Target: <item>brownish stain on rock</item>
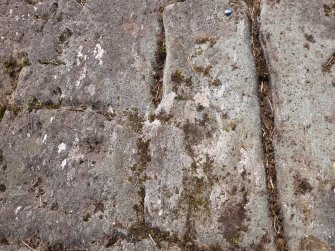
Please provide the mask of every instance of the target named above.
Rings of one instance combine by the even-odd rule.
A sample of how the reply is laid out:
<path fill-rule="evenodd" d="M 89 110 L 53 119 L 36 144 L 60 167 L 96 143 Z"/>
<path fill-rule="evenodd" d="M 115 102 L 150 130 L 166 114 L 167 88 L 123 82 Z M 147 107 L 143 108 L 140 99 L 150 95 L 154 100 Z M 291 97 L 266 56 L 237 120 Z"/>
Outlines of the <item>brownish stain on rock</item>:
<path fill-rule="evenodd" d="M 299 195 L 311 192 L 313 188 L 310 184 L 306 178 L 301 178 L 300 175 L 295 175 L 294 178 L 295 179 L 294 182 L 295 191 L 294 193 L 295 195 Z"/>
<path fill-rule="evenodd" d="M 312 235 L 308 236 L 301 239 L 300 246 L 300 250 L 303 251 L 327 251 L 328 249 L 328 245 L 325 241 L 321 240 L 316 237 Z"/>
<path fill-rule="evenodd" d="M 245 206 L 248 202 L 248 200 L 246 194 L 244 194 L 243 199 L 241 202 L 232 204 L 227 207 L 224 212 L 220 217 L 218 221 L 222 224 L 222 233 L 224 237 L 227 241 L 228 242 L 234 246 L 239 246 L 241 232 L 243 232 L 247 231 L 247 227 L 244 224 L 245 221 L 247 216 L 247 212 Z"/>

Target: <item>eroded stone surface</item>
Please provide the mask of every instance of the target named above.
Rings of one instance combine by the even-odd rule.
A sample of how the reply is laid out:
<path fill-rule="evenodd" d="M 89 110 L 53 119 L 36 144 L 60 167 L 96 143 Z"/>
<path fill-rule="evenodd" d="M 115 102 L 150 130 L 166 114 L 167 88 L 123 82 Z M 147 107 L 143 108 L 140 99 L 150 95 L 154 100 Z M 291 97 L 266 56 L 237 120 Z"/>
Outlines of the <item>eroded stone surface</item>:
<path fill-rule="evenodd" d="M 335 76 L 335 68 L 330 65 L 325 65 L 334 54 L 335 24 L 334 15 L 326 11 L 325 6 L 334 6 L 334 1 L 301 1 L 290 1 L 282 0 L 277 3 L 269 1 L 262 6 L 261 26 L 264 42 L 264 48 L 268 57 L 271 80 L 274 90 L 274 105 L 276 132 L 275 145 L 278 182 L 281 204 L 284 215 L 284 232 L 287 236 L 289 250 L 333 250 L 335 246 L 335 229 L 334 214 L 335 210 L 334 197 L 335 153 L 334 149 L 335 115 L 335 94 L 334 90 Z"/>
<path fill-rule="evenodd" d="M 1 198 L 0 217 L 0 243 L 6 250 L 26 248 L 22 241 L 35 248 L 54 250 L 84 248 L 91 250 L 274 250 L 272 225 L 268 215 L 264 168 L 262 164 L 261 133 L 257 95 L 257 78 L 252 55 L 246 4 L 242 1 L 149 1 L 142 0 L 130 1 L 73 1 L 68 0 L 50 1 L 27 0 L 18 2 L 13 0 L 0 5 L 1 45 L 0 103 L 8 108 L 0 125 L 0 194 Z M 156 108 L 152 101 L 152 87 L 155 82 L 154 76 L 163 75 L 162 100 Z M 157 74 L 157 63 L 165 64 L 164 72 Z M 223 13 L 228 6 L 234 11 L 230 18 Z M 314 237 L 308 237 L 302 245 L 309 246 Z M 165 49 L 167 58 L 163 63 L 159 54 L 164 55 Z"/>
<path fill-rule="evenodd" d="M 145 206 L 147 220 L 163 229 L 175 231 L 187 240 L 206 244 L 217 249 L 246 248 L 250 250 L 262 247 L 273 250 L 271 224 L 268 217 L 264 171 L 262 164 L 261 137 L 257 96 L 255 69 L 250 48 L 249 30 L 245 3 L 233 4 L 235 15 L 231 18 L 225 17 L 224 8 L 229 4 L 223 1 L 194 1 L 172 4 L 166 7 L 164 15 L 167 55 L 166 66 L 164 70 L 164 92 L 162 101 L 155 113 L 165 112 L 174 116 L 165 124 L 155 121 L 146 126 L 152 144 L 150 148 L 152 159 L 147 170 Z"/>
<path fill-rule="evenodd" d="M 34 236 L 50 243 L 60 243 L 66 246 L 88 246 L 93 241 L 100 241 L 103 237 L 116 230 L 125 233 L 132 223 L 139 221 L 134 205 L 140 204 L 139 187 L 134 183 L 132 167 L 138 160 L 138 154 L 136 133 L 128 126 L 119 123 L 106 120 L 103 116 L 90 111 L 84 112 L 39 110 L 35 113 L 23 113 L 18 116 L 13 123 L 9 123 L 13 117 L 7 111 L 1 126 L 1 150 L 3 158 L 1 165 L 1 182 L 6 188 L 1 194 L 1 221 L 8 224 L 1 224 L 0 231 L 1 237 L 10 240 L 23 240 Z"/>

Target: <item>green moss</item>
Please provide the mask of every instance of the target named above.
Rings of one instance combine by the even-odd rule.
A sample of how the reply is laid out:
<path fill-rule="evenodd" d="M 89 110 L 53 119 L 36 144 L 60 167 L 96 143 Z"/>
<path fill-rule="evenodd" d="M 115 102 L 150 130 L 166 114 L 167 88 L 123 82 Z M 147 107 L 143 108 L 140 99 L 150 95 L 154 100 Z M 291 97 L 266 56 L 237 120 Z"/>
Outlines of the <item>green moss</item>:
<path fill-rule="evenodd" d="M 193 214 L 199 212 L 206 213 L 204 214 L 209 214 L 210 212 L 210 203 L 209 199 L 210 185 L 209 183 L 205 182 L 203 178 L 199 178 L 195 176 L 189 175 L 190 176 L 184 178 L 183 183 L 184 190 L 182 194 L 182 201 L 190 206 L 190 208 Z M 197 166 L 193 161 L 193 163 L 191 167 L 194 173 L 195 171 L 196 173 Z"/>
<path fill-rule="evenodd" d="M 5 105 L 0 104 L 0 121 L 1 121 L 7 108 Z"/>
<path fill-rule="evenodd" d="M 5 73 L 9 74 L 11 78 L 16 79 L 18 79 L 17 78 L 19 74 L 22 69 L 23 68 L 30 65 L 30 62 L 27 56 L 27 54 L 23 53 L 21 56 L 16 59 L 15 60 L 12 56 L 8 59 L 3 61 L 2 63 L 5 69 Z"/>
<path fill-rule="evenodd" d="M 59 44 L 63 44 L 68 41 L 68 40 L 72 35 L 73 34 L 71 30 L 67 28 L 61 33 L 61 35 L 59 37 Z"/>
<path fill-rule="evenodd" d="M 333 4 L 333 8 L 332 7 L 332 6 L 325 4 L 323 5 L 324 11 L 325 16 L 330 17 L 332 14 L 332 9 L 334 8 L 335 10 L 335 4 Z"/>
<path fill-rule="evenodd" d="M 203 74 L 203 76 L 209 76 L 210 72 L 212 68 L 213 67 L 209 65 L 209 66 L 204 67 L 200 66 L 193 66 L 192 69 L 194 72 Z"/>
<path fill-rule="evenodd" d="M 177 84 L 182 84 L 180 83 L 185 82 L 185 76 L 182 70 L 177 70 L 173 73 L 172 73 L 171 77 L 171 81 Z"/>
<path fill-rule="evenodd" d="M 14 115 L 17 116 L 19 112 L 23 111 L 22 110 L 22 107 L 20 106 L 15 105 L 11 104 L 7 106 L 7 110 L 13 112 Z"/>
<path fill-rule="evenodd" d="M 230 120 L 230 122 L 229 120 L 224 130 L 227 132 L 234 131 L 236 130 L 237 125 L 235 121 Z"/>
<path fill-rule="evenodd" d="M 239 236 L 235 236 L 229 240 L 229 243 L 235 247 L 239 247 L 240 243 L 240 237 Z"/>
<path fill-rule="evenodd" d="M 128 125 L 136 132 L 141 132 L 143 127 L 144 121 L 143 117 L 141 117 L 138 113 L 137 109 L 135 109 L 130 112 L 129 111 L 128 118 Z"/>

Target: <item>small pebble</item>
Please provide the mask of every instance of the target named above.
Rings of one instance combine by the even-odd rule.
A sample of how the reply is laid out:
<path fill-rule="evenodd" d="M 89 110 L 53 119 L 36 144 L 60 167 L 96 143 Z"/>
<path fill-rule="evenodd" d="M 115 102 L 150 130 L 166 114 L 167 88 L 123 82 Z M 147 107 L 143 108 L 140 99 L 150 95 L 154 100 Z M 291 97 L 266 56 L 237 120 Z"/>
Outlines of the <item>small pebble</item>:
<path fill-rule="evenodd" d="M 229 17 L 230 16 L 232 15 L 232 9 L 226 9 L 225 11 L 225 15 Z"/>

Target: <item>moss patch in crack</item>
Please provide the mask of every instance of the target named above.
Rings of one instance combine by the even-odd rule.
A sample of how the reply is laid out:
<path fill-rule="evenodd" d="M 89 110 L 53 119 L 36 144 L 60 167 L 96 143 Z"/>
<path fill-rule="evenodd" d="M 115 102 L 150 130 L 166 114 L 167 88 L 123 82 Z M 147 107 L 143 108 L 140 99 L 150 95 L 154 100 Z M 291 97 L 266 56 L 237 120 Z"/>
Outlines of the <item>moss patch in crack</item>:
<path fill-rule="evenodd" d="M 10 77 L 15 80 L 18 78 L 19 74 L 22 69 L 23 68 L 30 65 L 31 64 L 26 53 L 21 53 L 17 59 L 10 57 L 10 58 L 3 61 L 2 62 L 3 65 L 5 69 L 5 73 L 9 74 Z"/>
<path fill-rule="evenodd" d="M 212 46 L 215 45 L 218 39 L 219 38 L 213 37 L 204 36 L 196 38 L 195 43 L 198 44 L 202 44 L 209 43 L 210 47 L 214 47 Z"/>
<path fill-rule="evenodd" d="M 218 222 L 222 224 L 222 231 L 223 235 L 227 241 L 228 242 L 233 246 L 231 247 L 238 247 L 240 242 L 240 236 L 242 232 L 246 232 L 248 230 L 246 226 L 245 227 L 244 222 L 246 219 L 247 213 L 245 207 L 245 206 L 248 202 L 247 195 L 245 194 L 243 195 L 243 199 L 241 202 L 234 204 L 230 205 L 226 208 L 224 213 L 219 217 Z"/>
<path fill-rule="evenodd" d="M 200 73 L 204 75 L 202 76 L 209 76 L 210 72 L 212 68 L 212 66 L 210 65 L 205 67 L 203 66 L 194 66 L 193 64 L 192 69 L 193 71 L 200 74 Z"/>
<path fill-rule="evenodd" d="M 334 15 L 335 13 L 335 3 L 331 4 L 333 5 L 327 4 L 323 4 L 324 12 L 325 16 L 330 17 Z"/>
<path fill-rule="evenodd" d="M 164 111 L 161 111 L 157 114 L 151 114 L 149 117 L 149 121 L 152 122 L 156 119 L 162 122 L 167 123 L 173 118 L 173 115 L 172 114 L 168 114 L 168 113 Z"/>
<path fill-rule="evenodd" d="M 140 199 L 139 204 L 135 204 L 133 208 L 137 215 L 138 220 L 143 223 L 145 222 L 144 215 L 144 208 L 145 190 L 144 183 L 147 179 L 146 172 L 145 172 L 148 164 L 151 160 L 151 155 L 150 157 L 149 152 L 150 140 L 146 141 L 143 141 L 143 139 L 139 138 L 137 142 L 137 149 L 139 157 L 139 159 L 137 163 L 130 169 L 132 169 L 133 177 L 131 177 L 131 181 L 135 181 L 137 185 L 138 183 L 139 188 L 138 192 L 139 198 Z"/>
<path fill-rule="evenodd" d="M 7 108 L 5 105 L 0 104 L 0 121 L 1 121 Z"/>
<path fill-rule="evenodd" d="M 182 70 L 178 69 L 179 70 L 175 70 L 171 75 L 172 90 L 177 94 L 176 99 L 177 100 L 192 100 L 193 98 L 193 96 L 188 92 L 190 92 L 190 88 L 192 85 L 192 77 L 186 78 L 185 75 Z"/>
<path fill-rule="evenodd" d="M 87 2 L 87 0 L 74 0 L 77 2 L 81 5 L 84 6 Z"/>
<path fill-rule="evenodd" d="M 128 124 L 133 130 L 134 131 L 138 133 L 142 131 L 144 121 L 143 117 L 140 116 L 137 110 L 138 109 L 134 109 L 128 113 Z"/>
<path fill-rule="evenodd" d="M 166 58 L 166 54 L 165 33 L 165 29 L 164 25 L 163 16 L 164 8 L 162 7 L 158 9 L 159 18 L 158 19 L 160 30 L 158 34 L 157 33 L 156 42 L 155 63 L 153 67 L 153 73 L 154 71 L 153 77 L 154 84 L 151 87 L 152 104 L 153 103 L 156 108 L 160 102 L 161 102 L 163 93 L 163 75 Z"/>
<path fill-rule="evenodd" d="M 186 202 L 191 208 L 193 214 L 197 212 L 202 212 L 200 213 L 209 214 L 210 212 L 210 203 L 209 199 L 210 191 L 211 186 L 203 179 L 205 178 L 200 178 L 195 176 L 189 175 L 183 180 L 183 184 L 184 190 L 182 194 L 182 201 Z M 201 215 L 204 216 L 203 214 Z"/>
<path fill-rule="evenodd" d="M 22 107 L 17 105 L 11 104 L 10 103 L 7 107 L 7 110 L 13 113 L 15 117 L 16 116 L 17 116 L 19 112 L 20 112 L 24 109 Z"/>
<path fill-rule="evenodd" d="M 63 44 L 67 42 L 72 35 L 73 33 L 70 29 L 66 28 L 61 34 L 58 39 L 58 43 L 61 44 Z"/>
<path fill-rule="evenodd" d="M 128 229 L 128 233 L 127 238 L 131 240 L 132 241 L 139 241 L 143 239 L 150 239 L 150 235 L 160 249 L 161 247 L 162 249 L 161 242 L 175 243 L 179 243 L 181 242 L 177 235 L 173 234 L 168 233 L 170 232 L 160 230 L 158 227 L 152 227 L 150 224 L 146 223 L 135 223 Z"/>
<path fill-rule="evenodd" d="M 29 99 L 28 104 L 28 111 L 31 112 L 34 110 L 47 109 L 59 109 L 61 105 L 61 100 L 56 104 L 55 104 L 50 100 L 43 102 L 39 100 L 35 97 L 33 97 Z"/>
<path fill-rule="evenodd" d="M 37 61 L 41 64 L 48 65 L 60 66 L 58 65 L 66 65 L 66 63 L 58 59 L 40 59 Z"/>
<path fill-rule="evenodd" d="M 269 203 L 268 204 L 269 214 L 271 218 L 274 229 L 277 246 L 278 251 L 284 251 L 286 243 L 283 231 L 283 217 L 279 202 L 279 197 L 277 185 L 277 178 L 276 165 L 274 155 L 273 133 L 274 127 L 274 115 L 272 105 L 273 100 L 272 95 L 272 85 L 270 81 L 269 72 L 265 54 L 263 49 L 265 41 L 263 41 L 261 36 L 259 19 L 261 11 L 260 1 L 252 0 L 245 0 L 248 6 L 248 16 L 250 23 L 250 33 L 252 45 L 251 48 L 252 49 L 256 66 L 256 71 L 258 79 L 258 93 L 260 109 L 260 116 L 262 128 L 262 145 L 264 156 L 264 160 L 263 160 L 265 169 L 267 190 Z M 284 245 L 278 245 L 278 242 L 282 242 Z M 312 41 L 312 38 L 305 38 L 308 39 Z"/>

